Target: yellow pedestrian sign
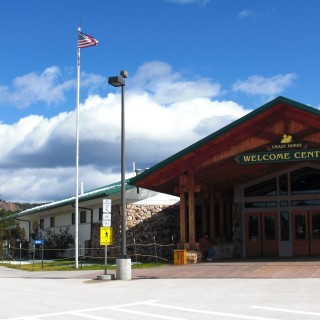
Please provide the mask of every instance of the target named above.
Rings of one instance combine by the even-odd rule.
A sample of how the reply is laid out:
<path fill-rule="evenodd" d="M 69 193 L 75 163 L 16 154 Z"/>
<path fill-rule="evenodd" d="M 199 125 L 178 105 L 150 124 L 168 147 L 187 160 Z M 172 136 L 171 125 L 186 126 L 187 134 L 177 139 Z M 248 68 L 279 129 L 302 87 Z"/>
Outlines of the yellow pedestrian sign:
<path fill-rule="evenodd" d="M 113 238 L 112 235 L 112 227 L 100 227 L 100 245 L 112 245 Z"/>

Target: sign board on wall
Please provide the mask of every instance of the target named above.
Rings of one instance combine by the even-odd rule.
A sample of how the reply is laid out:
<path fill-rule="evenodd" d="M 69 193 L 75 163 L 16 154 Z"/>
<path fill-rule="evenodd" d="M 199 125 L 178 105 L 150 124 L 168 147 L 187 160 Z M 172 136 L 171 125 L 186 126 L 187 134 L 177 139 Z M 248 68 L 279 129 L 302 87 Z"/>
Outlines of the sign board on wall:
<path fill-rule="evenodd" d="M 268 151 L 264 152 L 260 152 L 246 153 L 239 154 L 235 157 L 235 161 L 240 164 L 251 164 L 270 163 L 277 162 L 300 161 L 309 161 L 320 160 L 320 149 L 311 149 L 305 144 L 301 142 L 295 142 L 293 136 L 289 134 L 283 134 L 280 143 L 274 144 L 268 147 Z"/>
<path fill-rule="evenodd" d="M 236 156 L 235 161 L 241 164 L 251 164 L 268 163 L 274 162 L 297 161 L 305 161 L 320 160 L 320 149 L 311 149 L 307 150 L 301 149 L 303 150 L 290 150 L 275 152 L 248 153 L 240 154 Z"/>

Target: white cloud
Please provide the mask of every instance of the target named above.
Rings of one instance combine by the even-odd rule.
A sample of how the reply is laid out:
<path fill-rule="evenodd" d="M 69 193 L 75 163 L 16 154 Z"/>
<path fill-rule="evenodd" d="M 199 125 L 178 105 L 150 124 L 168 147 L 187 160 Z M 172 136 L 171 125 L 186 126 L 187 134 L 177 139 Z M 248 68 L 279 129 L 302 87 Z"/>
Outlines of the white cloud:
<path fill-rule="evenodd" d="M 250 76 L 249 78 L 243 81 L 237 81 L 233 86 L 233 90 L 243 92 L 252 95 L 272 96 L 281 94 L 284 90 L 292 85 L 297 77 L 294 73 L 290 73 L 283 75 L 280 74 L 270 77 L 269 78 L 257 75 Z"/>
<path fill-rule="evenodd" d="M 139 68 L 136 75 L 132 79 L 131 84 L 134 84 L 136 88 L 142 89 L 150 94 L 155 101 L 162 104 L 170 104 L 176 102 L 188 101 L 194 97 L 212 98 L 221 94 L 221 89 L 220 85 L 216 83 L 212 83 L 210 79 L 203 78 L 190 81 L 183 78 L 181 74 L 172 70 L 171 66 L 163 62 L 155 61 L 146 63 Z"/>
<path fill-rule="evenodd" d="M 48 104 L 55 102 L 64 101 L 64 90 L 73 85 L 70 81 L 61 84 L 57 84 L 56 81 L 60 73 L 59 69 L 56 67 L 50 67 L 45 70 L 42 74 L 38 75 L 34 73 L 31 73 L 21 77 L 16 78 L 14 82 L 14 87 L 15 91 L 11 98 L 15 103 L 17 105 L 22 106 L 26 106 L 30 105 L 34 101 L 43 101 Z"/>
<path fill-rule="evenodd" d="M 10 103 L 20 108 L 24 108 L 37 103 L 44 103 L 47 105 L 57 104 L 66 101 L 66 93 L 71 90 L 76 88 L 76 79 L 65 79 L 70 77 L 70 72 L 66 69 L 64 75 L 57 66 L 47 67 L 42 73 L 32 72 L 14 79 L 11 87 L 7 86 L 0 86 L 0 104 Z M 105 78 L 99 75 L 82 72 L 81 75 L 81 88 L 88 87 L 90 88 L 90 93 L 95 93 L 99 87 L 105 84 L 106 80 Z"/>
<path fill-rule="evenodd" d="M 46 202 L 62 199 L 69 197 L 74 196 L 75 192 L 75 169 L 71 167 L 60 167 L 58 168 L 28 168 L 5 170 L 0 170 L 0 195 L 1 199 L 9 200 L 16 202 L 31 202 L 35 203 Z M 97 170 L 93 167 L 88 166 L 80 168 L 83 172 L 81 181 L 84 181 L 84 191 L 88 191 L 92 185 L 86 185 L 86 181 L 96 181 L 97 186 L 102 186 L 113 183 L 118 180 L 118 175 L 107 171 L 103 172 Z"/>
<path fill-rule="evenodd" d="M 196 4 L 205 5 L 211 1 L 209 0 L 167 0 L 165 1 L 170 2 L 184 5 L 186 4 L 190 4 L 194 3 Z"/>
<path fill-rule="evenodd" d="M 132 163 L 135 162 L 137 167 L 142 168 L 150 167 L 247 113 L 243 107 L 232 101 L 220 101 L 216 99 L 220 92 L 220 85 L 207 79 L 185 79 L 181 74 L 174 71 L 169 64 L 158 62 L 145 63 L 132 78 L 128 78 L 129 84 L 126 91 L 126 143 L 127 177 L 132 176 Z M 13 124 L 0 124 L 0 198 L 7 200 L 41 202 L 60 199 L 75 193 L 75 111 L 61 113 L 49 118 L 42 116 L 30 115 Z M 80 106 L 80 134 L 79 181 L 84 181 L 86 191 L 120 180 L 120 142 L 121 126 L 120 89 L 103 97 L 91 95 Z M 88 76 L 95 83 L 99 83 L 100 77 Z"/>
<path fill-rule="evenodd" d="M 253 15 L 254 14 L 251 10 L 245 9 L 241 11 L 238 15 L 239 18 L 244 19 L 248 17 Z"/>

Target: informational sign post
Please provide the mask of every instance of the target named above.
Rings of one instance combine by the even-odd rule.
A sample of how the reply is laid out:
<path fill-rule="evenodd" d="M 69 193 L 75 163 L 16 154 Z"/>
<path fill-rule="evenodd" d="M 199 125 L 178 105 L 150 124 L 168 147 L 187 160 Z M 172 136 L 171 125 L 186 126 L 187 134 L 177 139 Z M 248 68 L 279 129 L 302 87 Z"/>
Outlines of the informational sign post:
<path fill-rule="evenodd" d="M 112 245 L 112 237 L 113 239 L 112 232 L 112 227 L 100 227 L 100 245 L 105 245 L 105 276 L 107 273 L 107 259 L 108 251 L 107 249 L 108 245 Z"/>
<path fill-rule="evenodd" d="M 33 269 L 34 271 L 34 266 L 35 250 L 35 246 L 37 245 L 41 245 L 41 253 L 42 267 L 43 270 L 44 251 L 44 239 L 39 239 L 41 240 L 33 240 Z"/>
<path fill-rule="evenodd" d="M 113 236 L 112 232 L 111 221 L 112 203 L 111 199 L 103 199 L 103 207 L 102 222 L 102 226 L 100 229 L 100 245 L 105 245 L 105 275 L 107 275 L 107 267 L 108 245 L 112 245 Z"/>

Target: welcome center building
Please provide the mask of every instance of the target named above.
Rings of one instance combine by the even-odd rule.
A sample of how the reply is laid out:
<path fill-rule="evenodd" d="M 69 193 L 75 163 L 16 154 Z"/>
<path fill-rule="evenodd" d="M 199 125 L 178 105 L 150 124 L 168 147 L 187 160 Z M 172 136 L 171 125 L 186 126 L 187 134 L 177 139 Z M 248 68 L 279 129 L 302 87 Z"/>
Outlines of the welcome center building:
<path fill-rule="evenodd" d="M 207 230 L 212 238 L 218 243 L 228 243 L 233 245 L 233 256 L 251 257 L 272 256 L 311 256 L 320 255 L 320 116 L 319 110 L 283 97 L 279 97 L 150 168 L 130 180 L 130 184 L 147 189 L 178 196 L 180 197 L 180 231 L 179 248 L 197 249 L 199 236 Z"/>

